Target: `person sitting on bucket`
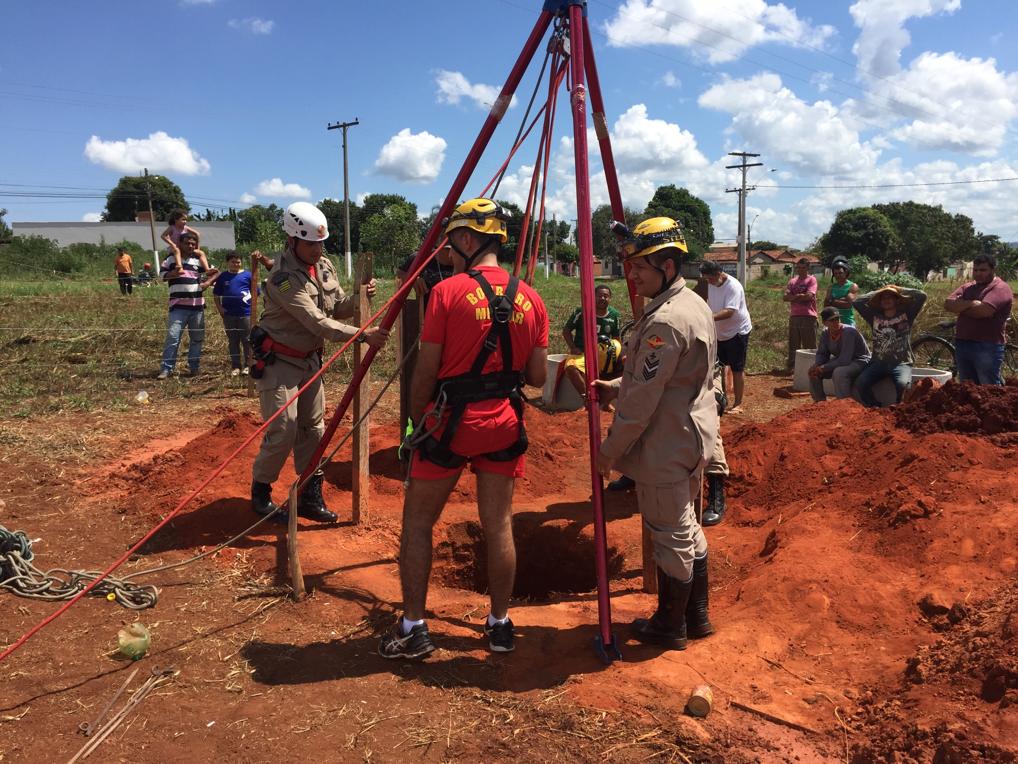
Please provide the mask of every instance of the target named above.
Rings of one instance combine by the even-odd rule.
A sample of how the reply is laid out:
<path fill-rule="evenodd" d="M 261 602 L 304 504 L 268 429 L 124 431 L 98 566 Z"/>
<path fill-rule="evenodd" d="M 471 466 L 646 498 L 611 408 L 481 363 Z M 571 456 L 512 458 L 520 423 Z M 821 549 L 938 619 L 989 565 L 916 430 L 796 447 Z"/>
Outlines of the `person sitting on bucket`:
<path fill-rule="evenodd" d="M 522 385 L 544 386 L 549 326 L 545 305 L 533 289 L 498 267 L 497 254 L 507 239 L 507 212 L 493 201 L 479 197 L 460 204 L 445 223 L 456 273 L 433 286 L 420 337 L 421 341 L 411 389 L 410 413 L 417 426 L 408 443 L 414 448 L 404 506 L 399 562 L 404 615 L 381 640 L 377 651 L 385 658 L 423 658 L 435 650 L 424 617 L 432 559 L 432 531 L 467 461 L 476 474 L 479 518 L 486 541 L 491 609 L 484 626 L 490 651 L 507 652 L 514 650 L 515 638 L 507 607 L 514 584 L 516 556 L 512 532 L 512 502 L 515 479 L 523 475 L 527 439 L 524 431 Z"/>
<path fill-rule="evenodd" d="M 823 386 L 823 379 L 832 379 L 836 398 L 843 399 L 851 397 L 853 382 L 869 362 L 871 356 L 864 337 L 855 327 L 842 324 L 839 309 L 829 305 L 822 310 L 821 317 L 824 327 L 819 346 L 815 355 L 815 363 L 808 371 L 811 394 L 815 402 L 825 401 L 827 396 Z"/>
<path fill-rule="evenodd" d="M 872 328 L 872 348 L 871 359 L 855 380 L 861 401 L 865 406 L 874 408 L 881 406 L 873 394 L 873 386 L 882 379 L 891 378 L 896 388 L 896 402 L 901 402 L 905 390 L 911 382 L 913 357 L 910 338 L 913 325 L 927 298 L 925 293 L 917 289 L 910 289 L 891 284 L 860 296 L 853 303 L 853 307 Z"/>
<path fill-rule="evenodd" d="M 635 480 L 640 513 L 652 540 L 658 580 L 658 604 L 654 615 L 633 622 L 633 634 L 639 641 L 682 650 L 690 638 L 706 637 L 714 632 L 708 617 L 708 586 L 707 541 L 694 512 L 694 498 L 698 495 L 703 469 L 713 451 L 719 429 L 718 406 L 713 387 L 717 342 L 712 311 L 687 286 L 680 274 L 681 259 L 688 251 L 680 225 L 671 218 L 657 217 L 641 222 L 621 245 L 621 254 L 631 266 L 629 276 L 639 295 L 651 299 L 627 340 L 625 368 L 621 380 L 596 382 L 602 408 L 615 401 L 615 418 L 601 447 L 597 467 L 607 477 L 615 467 Z"/>
<path fill-rule="evenodd" d="M 295 202 L 284 211 L 282 226 L 287 238 L 285 252 L 273 260 L 271 274 L 265 283 L 264 311 L 258 326 L 251 333 L 251 345 L 256 360 L 249 372 L 257 381 L 262 417 L 267 420 L 320 370 L 323 340 L 344 341 L 354 336 L 359 328 L 338 322 L 335 317 L 352 317 L 354 308 L 352 298 L 343 294 L 333 262 L 323 255 L 323 241 L 329 237 L 326 216 L 310 202 Z M 292 450 L 296 474 L 304 473 L 324 433 L 324 390 L 320 376 L 266 429 L 253 469 L 251 507 L 258 514 L 265 515 L 278 510 L 271 497 L 272 486 Z M 302 490 L 298 506 L 298 515 L 319 522 L 335 522 L 338 517 L 325 506 L 322 490 L 322 471 L 315 471 Z M 368 327 L 361 335 L 362 341 L 375 348 L 383 347 L 389 333 L 379 327 Z M 374 278 L 366 285 L 369 297 L 376 291 Z M 282 522 L 287 520 L 287 511 L 281 510 L 273 517 Z"/>
<path fill-rule="evenodd" d="M 609 304 L 612 294 L 610 286 L 602 284 L 595 287 L 595 321 L 598 337 L 599 377 L 610 378 L 615 376 L 620 365 L 621 347 L 621 314 Z M 565 375 L 583 399 L 586 399 L 588 382 L 585 367 L 582 307 L 577 307 L 566 321 L 561 335 L 567 344 L 570 356 L 564 363 Z"/>

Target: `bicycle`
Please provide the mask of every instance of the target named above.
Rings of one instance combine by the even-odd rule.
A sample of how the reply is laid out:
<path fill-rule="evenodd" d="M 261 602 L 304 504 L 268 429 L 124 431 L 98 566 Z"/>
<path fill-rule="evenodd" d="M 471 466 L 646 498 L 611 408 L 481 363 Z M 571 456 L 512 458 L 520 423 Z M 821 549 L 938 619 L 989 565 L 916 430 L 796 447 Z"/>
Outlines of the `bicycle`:
<path fill-rule="evenodd" d="M 927 332 L 920 335 L 910 344 L 916 365 L 950 372 L 953 379 L 957 379 L 957 364 L 955 355 L 954 332 L 956 320 L 946 320 L 938 323 L 939 332 Z M 1014 340 L 1014 322 L 1008 318 L 1004 356 L 1001 375 L 1005 379 L 1018 377 L 1018 345 Z"/>

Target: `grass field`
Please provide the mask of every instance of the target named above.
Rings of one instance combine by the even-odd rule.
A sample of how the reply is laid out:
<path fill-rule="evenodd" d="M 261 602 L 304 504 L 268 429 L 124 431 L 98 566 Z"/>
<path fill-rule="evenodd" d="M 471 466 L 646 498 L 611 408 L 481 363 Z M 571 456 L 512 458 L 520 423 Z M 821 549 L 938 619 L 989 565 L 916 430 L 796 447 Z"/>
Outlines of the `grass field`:
<path fill-rule="evenodd" d="M 207 326 L 201 378 L 157 381 L 166 321 L 166 288 L 158 282 L 149 288 L 135 288 L 133 296 L 122 297 L 115 282 L 108 279 L 42 280 L 4 281 L 0 286 L 0 409 L 8 417 L 24 417 L 45 413 L 123 409 L 133 405 L 139 391 L 160 389 L 169 396 L 190 397 L 238 389 L 247 382 L 230 377 L 225 335 L 219 317 L 211 307 L 206 313 Z M 787 305 L 781 301 L 783 279 L 752 282 L 747 294 L 754 325 L 748 369 L 752 374 L 783 368 L 786 354 Z M 538 274 L 535 286 L 547 304 L 551 323 L 550 352 L 565 352 L 560 327 L 579 302 L 579 280 L 555 275 L 546 280 Z M 947 315 L 940 306 L 954 284 L 942 282 L 927 285 L 930 298 L 919 320 L 919 330 L 931 327 Z M 391 342 L 379 356 L 373 368 L 377 379 L 386 379 L 396 368 L 395 350 Z M 332 385 L 341 385 L 351 374 L 352 355 L 344 354 L 326 375 Z M 605 281 L 613 287 L 613 303 L 626 317 L 630 314 L 624 281 Z M 380 281 L 378 305 L 394 292 L 394 281 Z M 187 339 L 183 340 L 178 364 L 183 365 Z"/>

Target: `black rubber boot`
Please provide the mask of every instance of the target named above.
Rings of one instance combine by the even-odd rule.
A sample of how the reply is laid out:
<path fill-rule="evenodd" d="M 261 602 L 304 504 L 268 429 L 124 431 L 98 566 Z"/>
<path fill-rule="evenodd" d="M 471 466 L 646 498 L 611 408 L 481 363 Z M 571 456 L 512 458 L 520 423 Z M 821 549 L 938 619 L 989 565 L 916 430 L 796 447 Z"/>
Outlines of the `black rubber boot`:
<path fill-rule="evenodd" d="M 321 472 L 316 472 L 309 479 L 302 492 L 298 503 L 298 515 L 316 522 L 333 523 L 337 521 L 338 516 L 326 508 L 322 493 L 322 486 L 323 476 Z"/>
<path fill-rule="evenodd" d="M 687 645 L 687 635 L 685 614 L 693 581 L 681 582 L 668 576 L 659 568 L 658 573 L 658 609 L 649 619 L 635 619 L 632 625 L 633 635 L 638 641 L 648 644 L 658 645 L 677 650 L 685 650 Z"/>
<path fill-rule="evenodd" d="M 703 513 L 701 522 L 701 526 L 714 526 L 721 522 L 726 509 L 725 496 L 725 477 L 721 475 L 707 475 L 708 489 L 707 507 Z"/>
<path fill-rule="evenodd" d="M 626 475 L 623 475 L 615 480 L 611 481 L 607 484 L 607 490 L 617 492 L 632 490 L 636 484 L 634 480 Z"/>
<path fill-rule="evenodd" d="M 693 578 L 691 590 L 685 613 L 687 636 L 693 639 L 704 638 L 714 633 L 714 629 L 708 618 L 708 602 L 709 596 L 708 573 L 708 562 L 706 554 L 704 558 L 694 559 Z"/>
<path fill-rule="evenodd" d="M 270 514 L 277 509 L 277 505 L 272 502 L 271 497 L 271 492 L 272 488 L 271 484 L 254 481 L 251 488 L 251 507 L 254 512 L 263 516 Z M 287 513 L 285 509 L 277 512 L 272 518 L 274 522 L 286 522 L 287 518 Z"/>

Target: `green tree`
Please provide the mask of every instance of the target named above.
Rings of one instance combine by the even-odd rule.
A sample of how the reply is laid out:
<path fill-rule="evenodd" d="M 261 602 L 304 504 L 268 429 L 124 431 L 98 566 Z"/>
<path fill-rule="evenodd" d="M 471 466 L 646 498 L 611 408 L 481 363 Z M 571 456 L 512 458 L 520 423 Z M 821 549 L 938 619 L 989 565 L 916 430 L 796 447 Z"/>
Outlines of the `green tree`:
<path fill-rule="evenodd" d="M 408 206 L 413 209 L 416 218 L 417 212 L 417 208 L 415 204 L 411 202 L 401 195 L 395 194 L 368 194 L 364 199 L 361 206 L 361 221 L 366 221 L 373 216 L 382 213 L 387 207 L 398 204 Z"/>
<path fill-rule="evenodd" d="M 326 198 L 317 203 L 317 206 L 327 218 L 330 236 L 325 242 L 325 250 L 332 255 L 345 255 L 345 207 L 343 201 Z M 350 201 L 351 252 L 360 252 L 360 225 L 362 210 L 355 202 Z"/>
<path fill-rule="evenodd" d="M 375 253 L 375 266 L 382 272 L 394 272 L 399 263 L 409 255 L 417 250 L 421 242 L 421 233 L 415 205 L 405 202 L 401 203 L 397 202 L 390 205 L 363 221 L 360 231 L 360 239 L 363 250 Z"/>
<path fill-rule="evenodd" d="M 514 262 L 516 250 L 521 236 L 524 212 L 519 206 L 511 202 L 496 199 L 496 203 L 503 207 L 509 215 L 507 222 L 507 232 L 508 240 L 502 247 L 500 259 L 507 262 Z"/>
<path fill-rule="evenodd" d="M 238 245 L 262 249 L 260 244 L 256 246 L 257 241 L 273 241 L 268 235 L 269 226 L 274 226 L 279 233 L 278 240 L 283 241 L 283 234 L 281 228 L 283 209 L 274 204 L 268 206 L 256 205 L 238 212 L 235 228 L 235 234 Z M 282 247 L 270 248 L 262 251 L 274 251 Z"/>
<path fill-rule="evenodd" d="M 714 241 L 714 231 L 710 209 L 706 202 L 690 193 L 687 189 L 669 185 L 659 187 L 645 209 L 645 217 L 667 216 L 680 222 L 685 233 L 687 245 L 692 258 L 699 260 Z"/>
<path fill-rule="evenodd" d="M 148 178 L 135 176 L 124 176 L 108 194 L 106 208 L 102 219 L 111 222 L 124 222 L 135 221 L 137 212 L 148 211 L 146 184 L 151 188 L 153 210 L 156 220 L 166 220 L 170 212 L 175 209 L 191 210 L 180 187 L 164 176 L 151 174 Z"/>
<path fill-rule="evenodd" d="M 922 204 L 909 201 L 875 205 L 871 208 L 886 216 L 895 230 L 900 244 L 898 264 L 904 264 L 910 272 L 921 280 L 925 280 L 930 271 L 941 271 L 951 262 L 958 260 L 970 260 L 980 249 L 980 243 L 976 236 L 971 219 L 965 215 L 948 213 L 939 205 Z"/>
<path fill-rule="evenodd" d="M 8 210 L 4 208 L 0 208 L 0 243 L 6 243 L 10 241 L 13 235 L 12 229 L 7 224 L 4 220 L 4 217 L 8 214 Z"/>
<path fill-rule="evenodd" d="M 598 206 L 592 214 L 592 235 L 594 258 L 611 263 L 617 259 L 617 236 L 610 230 L 610 225 L 614 219 L 611 206 L 606 204 Z M 631 228 L 647 217 L 643 213 L 624 207 L 625 220 L 618 222 L 623 222 Z"/>
<path fill-rule="evenodd" d="M 552 247 L 552 256 L 555 261 L 563 263 L 576 263 L 579 259 L 579 251 L 577 246 L 573 244 L 560 242 Z"/>
<path fill-rule="evenodd" d="M 768 250 L 780 250 L 789 249 L 788 245 L 780 244 L 767 240 L 759 241 L 750 242 L 749 247 L 749 251 Z"/>
<path fill-rule="evenodd" d="M 861 255 L 868 262 L 876 262 L 886 266 L 897 262 L 901 245 L 897 232 L 887 216 L 873 208 L 861 207 L 839 211 L 829 231 L 820 238 L 819 243 L 824 255 L 824 262 L 829 265 L 836 257 L 850 258 Z"/>

